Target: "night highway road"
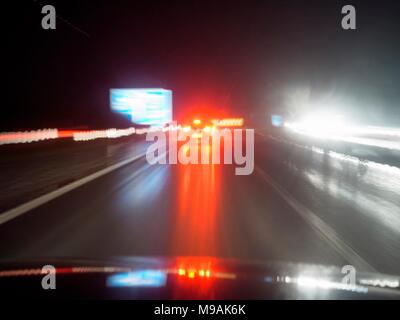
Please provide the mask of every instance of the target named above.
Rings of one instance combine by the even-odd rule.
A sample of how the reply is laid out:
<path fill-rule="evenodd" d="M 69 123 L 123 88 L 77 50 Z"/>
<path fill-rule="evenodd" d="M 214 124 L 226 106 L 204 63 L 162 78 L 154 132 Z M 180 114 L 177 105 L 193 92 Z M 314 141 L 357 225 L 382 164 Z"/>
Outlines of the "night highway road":
<path fill-rule="evenodd" d="M 166 1 L 51 1 L 26 0 L 5 2 L 4 13 L 4 85 L 0 123 L 0 292 L 7 298 L 156 300 L 139 319 L 196 318 L 207 315 L 268 316 L 269 305 L 256 312 L 246 300 L 315 300 L 400 299 L 400 0 L 346 0 Z M 170 300 L 194 300 L 188 304 L 174 303 Z M 138 309 L 129 306 L 129 314 L 135 316 Z M 232 300 L 240 300 L 234 314 Z M 314 306 L 306 315 L 315 314 Z"/>
<path fill-rule="evenodd" d="M 341 267 L 349 264 L 363 271 L 376 271 L 389 274 L 398 274 L 400 269 L 400 168 L 367 164 L 333 153 L 325 153 L 321 150 L 291 145 L 286 142 L 256 133 L 254 173 L 247 176 L 234 175 L 234 165 L 149 165 L 144 157 L 83 185 L 14 219 L 0 225 L 0 251 L 2 260 L 23 260 L 60 257 L 94 259 L 118 256 L 208 256 L 255 261 L 278 261 L 314 263 Z"/>

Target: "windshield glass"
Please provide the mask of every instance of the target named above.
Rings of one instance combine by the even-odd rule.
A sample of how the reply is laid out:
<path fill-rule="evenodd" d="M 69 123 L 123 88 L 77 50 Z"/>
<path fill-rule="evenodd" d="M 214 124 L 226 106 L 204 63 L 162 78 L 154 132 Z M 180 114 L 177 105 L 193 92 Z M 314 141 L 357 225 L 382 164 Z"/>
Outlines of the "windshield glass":
<path fill-rule="evenodd" d="M 53 266 L 53 261 L 97 261 L 99 265 L 114 265 L 119 257 L 230 259 L 240 263 L 287 263 L 334 266 L 341 277 L 365 273 L 400 276 L 400 41 L 400 6 L 398 1 L 353 1 L 351 5 L 338 1 L 271 1 L 112 1 L 24 2 L 8 12 L 19 12 L 10 23 L 5 40 L 5 60 L 6 81 L 0 126 L 0 263 L 30 264 L 37 260 Z M 185 275 L 206 277 L 213 269 L 175 264 L 173 268 Z M 395 280 L 390 287 L 400 287 Z"/>

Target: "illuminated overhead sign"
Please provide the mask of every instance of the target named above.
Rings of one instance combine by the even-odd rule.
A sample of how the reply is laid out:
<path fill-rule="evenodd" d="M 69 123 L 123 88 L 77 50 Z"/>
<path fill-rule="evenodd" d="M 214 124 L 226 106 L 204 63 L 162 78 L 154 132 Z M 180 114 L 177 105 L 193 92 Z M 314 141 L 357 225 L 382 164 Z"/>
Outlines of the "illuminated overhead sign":
<path fill-rule="evenodd" d="M 148 125 L 163 125 L 172 121 L 172 91 L 163 89 L 110 89 L 110 106 L 113 111 L 127 115 L 133 123 Z"/>
<path fill-rule="evenodd" d="M 271 124 L 276 127 L 281 127 L 283 125 L 283 121 L 282 116 L 274 114 L 274 115 L 271 116 Z"/>

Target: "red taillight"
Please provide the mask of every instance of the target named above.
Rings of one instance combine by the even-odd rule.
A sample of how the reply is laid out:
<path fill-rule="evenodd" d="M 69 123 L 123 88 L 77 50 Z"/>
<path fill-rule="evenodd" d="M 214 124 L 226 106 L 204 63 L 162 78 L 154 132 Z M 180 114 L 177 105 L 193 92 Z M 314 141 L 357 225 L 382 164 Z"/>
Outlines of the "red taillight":
<path fill-rule="evenodd" d="M 191 267 L 189 268 L 180 267 L 179 269 L 178 267 L 178 275 L 182 277 L 186 277 L 190 279 L 193 279 L 197 277 L 206 278 L 210 278 L 211 272 L 209 269 L 205 269 L 203 268 L 199 269 Z"/>

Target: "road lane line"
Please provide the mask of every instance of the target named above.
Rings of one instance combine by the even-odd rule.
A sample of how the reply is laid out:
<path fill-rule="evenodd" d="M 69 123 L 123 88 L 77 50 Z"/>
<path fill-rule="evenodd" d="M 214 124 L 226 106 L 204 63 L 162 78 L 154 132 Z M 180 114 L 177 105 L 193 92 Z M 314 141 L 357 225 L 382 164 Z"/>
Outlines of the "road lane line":
<path fill-rule="evenodd" d="M 317 234 L 322 238 L 347 261 L 357 269 L 370 272 L 376 272 L 376 270 L 356 252 L 340 238 L 333 228 L 332 228 L 317 215 L 298 201 L 288 192 L 271 178 L 266 172 L 256 165 L 255 170 L 262 178 L 267 183 L 274 188 L 277 193 L 317 232 Z"/>
<path fill-rule="evenodd" d="M 0 225 L 1 225 L 23 214 L 48 202 L 62 195 L 98 178 L 107 174 L 126 165 L 139 159 L 146 156 L 146 151 L 133 157 L 127 159 L 96 172 L 62 187 L 51 192 L 29 201 L 12 209 L 6 211 L 0 214 Z"/>

